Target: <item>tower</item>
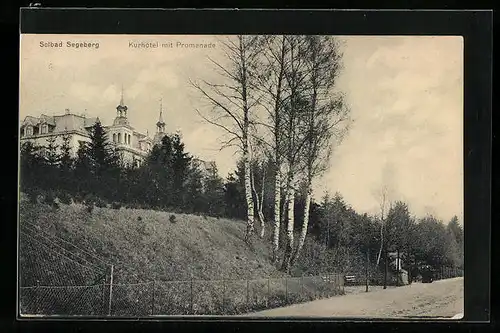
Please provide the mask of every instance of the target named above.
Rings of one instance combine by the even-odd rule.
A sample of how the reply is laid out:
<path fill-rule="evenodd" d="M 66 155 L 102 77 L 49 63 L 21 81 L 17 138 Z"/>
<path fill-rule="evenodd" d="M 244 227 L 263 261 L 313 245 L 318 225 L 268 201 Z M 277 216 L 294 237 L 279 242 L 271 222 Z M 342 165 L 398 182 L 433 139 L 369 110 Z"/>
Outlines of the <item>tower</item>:
<path fill-rule="evenodd" d="M 113 124 L 116 126 L 117 125 L 128 125 L 129 123 L 127 117 L 127 112 L 128 108 L 124 103 L 123 85 L 122 87 L 120 102 L 118 106 L 116 107 L 117 113 L 116 117 Z"/>
<path fill-rule="evenodd" d="M 124 105 L 123 90 L 123 86 L 122 86 L 120 103 L 117 107 L 117 117 L 127 117 L 127 106 Z"/>
<path fill-rule="evenodd" d="M 159 119 L 157 123 L 156 122 L 157 128 L 157 133 L 164 133 L 165 129 L 165 122 L 163 121 L 162 112 L 162 99 L 160 99 L 160 110 Z"/>
<path fill-rule="evenodd" d="M 163 108 L 162 103 L 162 99 L 160 99 L 160 110 L 158 122 L 156 123 L 157 131 L 154 137 L 154 143 L 158 145 L 166 134 L 165 131 L 165 123 L 162 116 Z"/>

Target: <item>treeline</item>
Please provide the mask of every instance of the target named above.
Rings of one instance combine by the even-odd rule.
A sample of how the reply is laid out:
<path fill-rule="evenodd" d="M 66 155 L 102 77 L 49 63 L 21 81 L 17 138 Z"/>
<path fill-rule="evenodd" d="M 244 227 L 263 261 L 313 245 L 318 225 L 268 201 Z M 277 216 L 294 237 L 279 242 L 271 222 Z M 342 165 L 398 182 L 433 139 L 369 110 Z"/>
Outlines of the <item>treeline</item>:
<path fill-rule="evenodd" d="M 121 154 L 109 140 L 101 124 L 97 122 L 90 131 L 90 142 L 81 142 L 76 154 L 71 151 L 70 135 L 63 135 L 61 144 L 57 146 L 55 136 L 48 139 L 48 144 L 41 146 L 29 141 L 21 145 L 21 190 L 35 199 L 40 192 L 56 194 L 60 197 L 68 196 L 73 200 L 79 202 L 92 202 L 98 205 L 113 205 L 118 207 L 124 205 L 130 207 L 199 213 L 221 216 L 225 212 L 218 207 L 224 197 L 223 182 L 215 168 L 204 172 L 193 157 L 184 150 L 184 144 L 178 134 L 166 135 L 160 144 L 155 146 L 142 164 L 138 167 L 131 163 L 127 163 Z"/>
<path fill-rule="evenodd" d="M 60 146 L 56 145 L 54 136 L 45 146 L 38 146 L 26 141 L 21 147 L 21 191 L 35 199 L 40 193 L 51 193 L 60 199 L 68 197 L 75 201 L 112 206 L 117 209 L 121 206 L 202 214 L 244 220 L 246 216 L 246 205 L 243 160 L 237 163 L 236 170 L 223 180 L 219 175 L 216 168 L 201 170 L 191 155 L 185 151 L 180 135 L 166 135 L 160 144 L 155 146 L 141 166 L 127 165 L 109 141 L 100 123 L 96 123 L 92 129 L 90 142 L 81 145 L 74 156 L 71 151 L 70 137 L 65 135 Z M 445 265 L 463 268 L 463 231 L 456 216 L 447 225 L 432 216 L 418 219 L 412 216 L 406 203 L 398 201 L 391 205 L 384 219 L 357 212 L 345 202 L 339 192 L 332 197 L 326 194 L 320 202 L 311 201 L 308 231 L 310 236 L 305 243 L 303 255 L 298 259 L 296 267 L 303 272 L 318 273 L 330 270 L 355 271 L 363 270 L 367 252 L 370 261 L 375 265 L 381 242 L 387 251 L 399 250 L 405 265 L 416 264 Z M 274 179 L 266 175 L 271 174 L 272 164 L 252 163 L 252 175 L 253 201 L 259 199 L 260 205 L 254 207 L 256 217 L 260 212 L 263 223 L 259 225 L 259 232 L 269 229 L 269 222 L 274 220 Z M 297 213 L 304 211 L 307 193 L 307 184 L 301 184 L 295 194 L 294 204 L 295 222 L 295 233 L 299 234 L 304 224 L 303 215 Z M 290 211 L 283 205 L 280 210 L 280 218 L 286 220 Z M 285 230 L 281 230 L 281 249 L 285 244 Z M 272 241 L 272 233 L 266 233 L 265 241 Z"/>

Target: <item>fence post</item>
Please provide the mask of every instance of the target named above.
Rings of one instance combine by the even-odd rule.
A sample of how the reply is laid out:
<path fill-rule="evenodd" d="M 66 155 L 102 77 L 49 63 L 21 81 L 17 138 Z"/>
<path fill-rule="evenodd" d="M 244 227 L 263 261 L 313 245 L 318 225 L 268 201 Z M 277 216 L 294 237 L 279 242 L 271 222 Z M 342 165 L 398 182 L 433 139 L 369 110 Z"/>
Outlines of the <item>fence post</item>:
<path fill-rule="evenodd" d="M 109 294 L 108 311 L 108 316 L 112 315 L 111 314 L 112 298 L 113 278 L 114 266 L 115 265 L 111 265 L 110 281 Z"/>
<path fill-rule="evenodd" d="M 301 293 L 304 298 L 304 285 L 303 276 L 303 272 L 301 275 Z"/>
<path fill-rule="evenodd" d="M 247 282 L 246 287 L 246 303 L 248 309 L 249 303 L 249 279 L 247 279 L 246 282 Z"/>
<path fill-rule="evenodd" d="M 387 284 L 388 266 L 388 256 L 387 247 L 385 250 L 385 256 L 384 261 L 385 259 L 384 276 L 384 280 L 383 289 L 385 289 L 387 288 Z"/>
<path fill-rule="evenodd" d="M 369 276 L 369 248 L 366 253 L 366 267 L 365 276 L 366 274 L 365 292 L 368 292 Z"/>
<path fill-rule="evenodd" d="M 222 301 L 222 307 L 223 311 L 226 310 L 225 303 L 226 287 L 226 282 L 223 278 L 222 282 L 223 284 Z"/>
<path fill-rule="evenodd" d="M 267 282 L 267 306 L 269 306 L 270 298 L 271 294 L 270 293 L 270 277 L 268 277 Z"/>
<path fill-rule="evenodd" d="M 342 274 L 339 274 L 339 281 L 342 285 L 342 293 L 345 294 L 345 282 L 344 278 Z"/>
<path fill-rule="evenodd" d="M 398 246 L 397 253 L 396 267 L 397 266 L 396 286 L 400 286 L 400 255 L 399 248 Z"/>
<path fill-rule="evenodd" d="M 194 302 L 193 295 L 193 277 L 191 274 L 190 283 L 190 310 L 191 314 L 194 314 L 194 305 L 193 300 Z"/>
<path fill-rule="evenodd" d="M 105 312 L 106 314 L 106 288 L 107 278 L 107 274 L 105 274 L 104 279 L 102 291 L 102 303 L 101 301 L 102 307 L 101 309 L 103 316 Z"/>
<path fill-rule="evenodd" d="M 39 314 L 40 310 L 40 302 L 39 287 L 39 283 L 37 280 L 35 290 L 35 299 L 34 314 Z"/>
<path fill-rule="evenodd" d="M 288 303 L 288 279 L 289 278 L 285 277 L 285 299 L 287 305 Z"/>
<path fill-rule="evenodd" d="M 153 280 L 152 283 L 152 303 L 151 314 L 154 315 L 155 298 L 155 280 Z"/>

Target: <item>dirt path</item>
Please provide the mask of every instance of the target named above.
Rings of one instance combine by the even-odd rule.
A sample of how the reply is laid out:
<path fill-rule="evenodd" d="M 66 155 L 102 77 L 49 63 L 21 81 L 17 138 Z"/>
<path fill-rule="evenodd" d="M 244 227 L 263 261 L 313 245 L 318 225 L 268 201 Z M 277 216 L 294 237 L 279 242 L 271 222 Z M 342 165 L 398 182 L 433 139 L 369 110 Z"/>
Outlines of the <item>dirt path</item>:
<path fill-rule="evenodd" d="M 390 288 L 385 290 L 377 288 L 367 293 L 361 292 L 321 300 L 253 313 L 248 316 L 285 317 L 360 317 L 383 318 L 413 318 L 417 317 L 426 318 L 450 318 L 464 312 L 463 295 L 463 278 L 456 278 L 437 281 L 429 284 L 415 283 L 409 286 Z"/>

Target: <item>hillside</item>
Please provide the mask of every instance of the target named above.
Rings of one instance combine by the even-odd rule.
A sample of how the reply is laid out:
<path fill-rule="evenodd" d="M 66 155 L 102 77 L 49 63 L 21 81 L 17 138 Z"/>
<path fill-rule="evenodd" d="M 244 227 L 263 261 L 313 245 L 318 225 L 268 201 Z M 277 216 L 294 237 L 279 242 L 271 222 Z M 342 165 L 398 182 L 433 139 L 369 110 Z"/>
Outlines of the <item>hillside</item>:
<path fill-rule="evenodd" d="M 182 214 L 172 214 L 168 212 L 122 208 L 116 209 L 95 207 L 91 213 L 87 211 L 85 206 L 79 204 L 61 205 L 57 210 L 45 204 L 33 204 L 21 198 L 20 209 L 20 219 L 21 231 L 25 231 L 37 240 L 49 245 L 58 252 L 78 255 L 76 259 L 92 268 L 96 266 L 105 270 L 109 270 L 108 264 L 114 264 L 114 278 L 116 283 L 130 283 L 154 280 L 187 280 L 191 278 L 203 280 L 242 279 L 284 276 L 270 262 L 270 245 L 256 239 L 251 247 L 243 241 L 245 222 L 226 219 Z M 51 270 L 58 271 L 60 265 L 47 263 L 42 273 Z M 42 251 L 53 252 L 46 246 L 40 246 Z M 175 222 L 170 221 L 171 215 L 175 215 Z M 39 253 L 47 259 L 47 254 Z M 24 232 L 20 237 L 22 243 Z"/>

